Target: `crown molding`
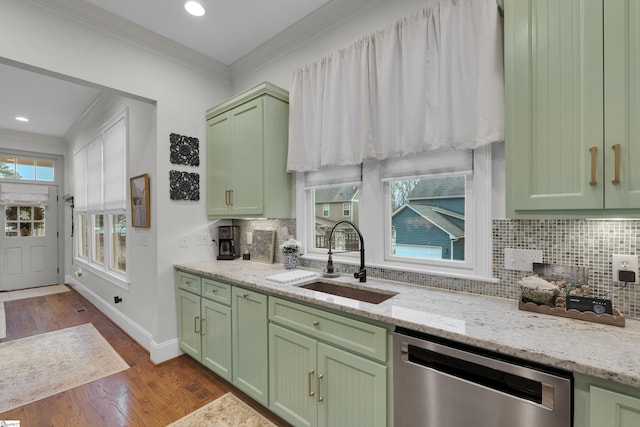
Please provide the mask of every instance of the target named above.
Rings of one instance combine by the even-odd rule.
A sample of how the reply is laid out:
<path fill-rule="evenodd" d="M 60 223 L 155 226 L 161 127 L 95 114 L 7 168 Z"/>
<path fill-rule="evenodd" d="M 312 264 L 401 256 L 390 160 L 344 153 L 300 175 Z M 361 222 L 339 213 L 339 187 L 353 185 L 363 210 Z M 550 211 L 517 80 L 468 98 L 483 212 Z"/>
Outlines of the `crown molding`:
<path fill-rule="evenodd" d="M 231 85 L 231 74 L 228 66 L 196 51 L 147 29 L 135 24 L 107 11 L 81 0 L 25 0 L 33 3 L 37 7 L 44 6 L 53 12 L 86 26 L 91 27 L 92 31 L 99 30 L 111 37 L 116 38 L 133 46 L 158 54 L 175 62 L 216 78 L 227 85 Z"/>
<path fill-rule="evenodd" d="M 280 56 L 320 37 L 331 29 L 364 9 L 385 1 L 386 0 L 331 0 L 331 1 L 262 44 L 230 65 L 230 73 L 234 82 L 240 80 L 249 73 L 266 64 L 275 60 Z"/>

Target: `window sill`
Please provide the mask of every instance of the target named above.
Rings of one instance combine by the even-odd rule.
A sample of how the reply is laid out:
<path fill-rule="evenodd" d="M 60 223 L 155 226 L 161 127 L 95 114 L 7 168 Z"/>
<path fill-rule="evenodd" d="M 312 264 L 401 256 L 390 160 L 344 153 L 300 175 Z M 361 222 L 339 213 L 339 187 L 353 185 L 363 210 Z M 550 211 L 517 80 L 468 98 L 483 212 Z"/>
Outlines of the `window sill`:
<path fill-rule="evenodd" d="M 76 265 L 80 266 L 115 285 L 125 290 L 130 291 L 130 281 L 126 278 L 107 271 L 94 265 L 89 263 L 85 260 L 81 258 L 76 257 L 75 259 Z"/>

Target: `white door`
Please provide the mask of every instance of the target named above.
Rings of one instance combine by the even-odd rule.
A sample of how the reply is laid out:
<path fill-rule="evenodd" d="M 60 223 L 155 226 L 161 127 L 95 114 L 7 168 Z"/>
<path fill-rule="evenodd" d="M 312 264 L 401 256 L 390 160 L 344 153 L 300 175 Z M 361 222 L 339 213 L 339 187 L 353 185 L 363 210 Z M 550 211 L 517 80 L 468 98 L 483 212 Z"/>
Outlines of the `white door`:
<path fill-rule="evenodd" d="M 57 186 L 47 186 L 49 195 L 47 207 L 35 206 L 22 206 L 10 205 L 0 206 L 0 223 L 4 224 L 4 232 L 0 233 L 0 291 L 20 289 L 58 283 L 57 234 L 57 212 L 58 208 L 57 195 Z"/>

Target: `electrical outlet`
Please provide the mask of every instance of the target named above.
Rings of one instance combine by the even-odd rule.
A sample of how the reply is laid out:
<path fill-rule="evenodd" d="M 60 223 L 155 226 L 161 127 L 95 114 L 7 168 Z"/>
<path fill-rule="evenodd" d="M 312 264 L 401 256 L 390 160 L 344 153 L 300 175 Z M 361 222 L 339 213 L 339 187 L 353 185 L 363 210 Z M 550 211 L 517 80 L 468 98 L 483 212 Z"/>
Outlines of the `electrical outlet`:
<path fill-rule="evenodd" d="M 542 263 L 542 250 L 530 250 L 522 249 L 504 248 L 504 268 L 508 270 L 527 271 L 533 271 L 533 262 Z"/>
<path fill-rule="evenodd" d="M 632 271 L 635 275 L 635 281 L 630 283 L 638 283 L 638 256 L 634 255 L 623 255 L 613 254 L 612 257 L 612 277 L 613 281 L 619 282 L 619 277 L 618 275 L 619 271 Z"/>

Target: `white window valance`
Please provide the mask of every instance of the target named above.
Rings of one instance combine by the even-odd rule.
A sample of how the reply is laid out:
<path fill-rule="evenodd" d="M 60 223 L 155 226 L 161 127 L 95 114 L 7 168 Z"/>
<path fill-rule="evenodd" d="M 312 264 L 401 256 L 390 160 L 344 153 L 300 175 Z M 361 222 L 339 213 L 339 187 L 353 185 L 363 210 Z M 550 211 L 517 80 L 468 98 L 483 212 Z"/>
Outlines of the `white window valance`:
<path fill-rule="evenodd" d="M 16 184 L 2 183 L 0 186 L 0 205 L 40 206 L 45 207 L 48 205 L 49 192 L 47 186 L 32 185 L 24 184 Z"/>
<path fill-rule="evenodd" d="M 446 148 L 472 149 L 504 139 L 504 124 L 502 42 L 501 20 L 494 0 L 435 0 L 418 13 L 400 20 L 390 26 L 294 71 L 290 94 L 290 117 L 288 167 L 289 171 L 315 171 L 326 166 L 359 164 L 366 160 L 381 160 Z"/>

